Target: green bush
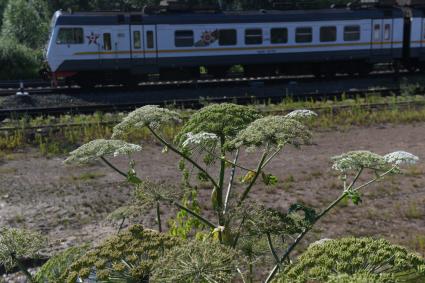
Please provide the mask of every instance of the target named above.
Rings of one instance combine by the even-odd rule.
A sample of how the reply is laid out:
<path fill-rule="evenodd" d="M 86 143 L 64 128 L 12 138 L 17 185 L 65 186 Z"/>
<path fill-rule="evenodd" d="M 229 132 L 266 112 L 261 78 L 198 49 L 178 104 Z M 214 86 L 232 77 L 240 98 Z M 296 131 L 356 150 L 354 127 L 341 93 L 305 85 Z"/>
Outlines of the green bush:
<path fill-rule="evenodd" d="M 0 66 L 8 66 L 5 68 L 0 68 L 0 80 L 25 79 L 30 78 L 34 78 L 38 76 L 38 72 L 41 66 L 41 51 L 35 51 L 18 43 L 12 39 L 8 39 L 4 37 L 0 37 Z"/>

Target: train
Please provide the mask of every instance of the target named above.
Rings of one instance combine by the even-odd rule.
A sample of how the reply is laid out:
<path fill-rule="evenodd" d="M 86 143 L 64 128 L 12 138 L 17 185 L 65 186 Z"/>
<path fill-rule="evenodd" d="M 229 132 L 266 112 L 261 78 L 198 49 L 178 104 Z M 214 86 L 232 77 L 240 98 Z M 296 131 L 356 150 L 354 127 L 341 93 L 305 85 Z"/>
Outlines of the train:
<path fill-rule="evenodd" d="M 114 83 L 132 85 L 158 77 L 162 80 L 197 79 L 204 73 L 217 78 L 225 77 L 235 66 L 240 66 L 246 76 L 296 75 L 311 74 L 321 78 L 338 74 L 367 75 L 379 64 L 389 65 L 398 70 L 402 68 L 412 71 L 425 70 L 425 9 L 421 7 L 375 6 L 343 7 L 314 10 L 283 10 L 191 12 L 180 13 L 164 12 L 159 13 L 135 12 L 106 12 L 74 13 L 58 11 L 53 15 L 50 34 L 45 56 L 49 69 L 49 76 L 54 84 L 61 81 L 87 87 L 97 84 Z"/>

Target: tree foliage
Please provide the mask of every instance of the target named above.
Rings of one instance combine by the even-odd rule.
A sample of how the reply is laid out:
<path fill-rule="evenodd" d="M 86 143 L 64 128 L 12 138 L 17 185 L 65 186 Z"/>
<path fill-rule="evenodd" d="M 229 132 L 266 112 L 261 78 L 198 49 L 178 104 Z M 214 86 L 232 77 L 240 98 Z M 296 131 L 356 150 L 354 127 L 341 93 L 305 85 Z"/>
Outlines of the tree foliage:
<path fill-rule="evenodd" d="M 0 36 L 0 66 L 7 66 L 7 68 L 0 68 L 0 79 L 14 79 L 18 78 L 20 79 L 31 78 L 36 77 L 41 63 L 41 51 L 33 50 L 23 45 L 12 39 Z"/>
<path fill-rule="evenodd" d="M 12 1 L 9 1 L 4 13 L 2 31 L 2 36 L 10 39 L 14 39 L 19 43 L 34 49 L 39 48 L 44 45 L 48 37 L 48 23 L 47 19 L 48 13 L 46 5 L 39 1 L 33 1 L 29 2 L 26 0 L 16 0 Z"/>

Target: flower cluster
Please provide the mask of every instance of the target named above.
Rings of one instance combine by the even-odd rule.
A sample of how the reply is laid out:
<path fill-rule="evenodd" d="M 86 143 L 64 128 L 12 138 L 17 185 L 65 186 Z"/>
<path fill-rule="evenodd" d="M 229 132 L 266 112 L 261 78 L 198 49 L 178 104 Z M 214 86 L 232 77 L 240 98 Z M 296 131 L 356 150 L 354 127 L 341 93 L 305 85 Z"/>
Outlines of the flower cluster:
<path fill-rule="evenodd" d="M 419 256 L 408 251 L 402 247 L 394 245 L 383 239 L 361 238 L 355 238 L 351 237 L 337 240 L 329 240 L 317 245 L 311 245 L 306 252 L 301 255 L 297 261 L 284 270 L 275 282 L 328 282 L 327 280 L 335 276 L 342 274 L 354 275 L 367 273 L 377 275 L 381 279 L 388 279 L 397 276 L 400 281 L 383 281 L 386 282 L 403 282 L 403 275 L 411 279 L 413 275 L 418 280 L 410 282 L 425 282 L 425 260 Z"/>
<path fill-rule="evenodd" d="M 183 147 L 187 147 L 191 145 L 204 145 L 215 144 L 218 140 L 218 138 L 216 134 L 203 132 L 196 134 L 192 134 L 194 133 L 190 132 L 186 134 L 186 139 L 182 144 Z"/>
<path fill-rule="evenodd" d="M 170 250 L 158 264 L 161 268 L 155 269 L 151 282 L 172 283 L 185 283 L 208 282 L 226 283 L 231 282 L 237 269 L 241 255 L 231 248 L 223 245 L 215 241 L 198 241 L 194 240 Z"/>
<path fill-rule="evenodd" d="M 304 109 L 302 110 L 296 110 L 291 112 L 284 116 L 287 118 L 289 118 L 299 120 L 311 118 L 319 116 L 314 112 L 310 110 L 306 110 Z"/>
<path fill-rule="evenodd" d="M 124 118 L 122 122 L 118 124 L 114 127 L 113 132 L 112 138 L 121 138 L 125 137 L 130 133 L 135 130 L 143 128 L 147 126 L 153 129 L 157 129 L 159 127 L 164 124 L 172 122 L 180 123 L 180 116 L 177 112 L 151 105 L 150 105 L 139 108 L 130 113 Z"/>
<path fill-rule="evenodd" d="M 384 156 L 384 159 L 389 163 L 391 163 L 397 165 L 411 165 L 415 164 L 419 161 L 418 157 L 410 153 L 403 151 L 395 151 L 397 152 L 390 153 Z"/>
<path fill-rule="evenodd" d="M 37 256 L 39 251 L 46 245 L 46 239 L 39 234 L 40 233 L 32 232 L 27 230 L 11 228 L 2 228 L 0 231 L 0 263 L 4 266 L 6 270 L 10 270 L 18 265 L 18 261 L 27 258 L 33 258 Z"/>
<path fill-rule="evenodd" d="M 238 132 L 247 127 L 253 121 L 261 117 L 255 110 L 250 107 L 227 103 L 220 104 L 216 104 L 208 106 L 194 113 L 186 123 L 174 140 L 181 146 L 187 139 L 188 132 L 194 135 L 201 133 L 209 133 L 214 134 L 218 137 L 226 140 L 235 138 Z"/>
<path fill-rule="evenodd" d="M 352 151 L 332 158 L 333 162 L 332 169 L 345 173 L 352 171 L 357 171 L 361 169 L 369 169 L 377 171 L 385 171 L 390 170 L 392 166 L 385 160 L 383 156 L 377 154 L 369 151 Z"/>
<path fill-rule="evenodd" d="M 71 265 L 61 277 L 59 282 L 75 283 L 79 279 L 94 279 L 98 282 L 112 282 L 107 280 L 115 280 L 114 282 L 145 282 L 154 268 L 158 266 L 157 262 L 164 252 L 179 245 L 180 240 L 176 238 L 150 230 L 143 229 L 140 225 L 131 226 L 127 231 L 111 237 L 106 240 L 100 245 L 91 250 Z"/>
<path fill-rule="evenodd" d="M 128 155 L 142 150 L 142 147 L 138 145 L 132 144 L 119 140 L 112 140 L 98 139 L 83 145 L 70 153 L 70 157 L 65 160 L 65 163 L 78 163 L 83 164 L 101 158 L 101 157 L 112 156 L 116 157 L 120 155 Z"/>
<path fill-rule="evenodd" d="M 267 144 L 271 146 L 281 147 L 287 144 L 291 144 L 295 146 L 309 143 L 311 139 L 311 132 L 301 123 L 299 121 L 281 116 L 270 116 L 261 118 L 253 122 L 245 129 L 240 132 L 236 138 L 230 143 L 236 148 L 237 148 L 243 145 L 249 148 L 256 148 Z"/>
<path fill-rule="evenodd" d="M 350 171 L 358 171 L 361 169 L 369 169 L 377 171 L 387 171 L 393 169 L 393 173 L 399 171 L 398 166 L 404 164 L 408 165 L 415 164 L 419 159 L 418 157 L 410 153 L 402 151 L 397 151 L 384 156 L 368 151 L 361 151 L 352 151 L 332 158 L 333 162 L 332 168 L 343 173 L 347 173 Z"/>

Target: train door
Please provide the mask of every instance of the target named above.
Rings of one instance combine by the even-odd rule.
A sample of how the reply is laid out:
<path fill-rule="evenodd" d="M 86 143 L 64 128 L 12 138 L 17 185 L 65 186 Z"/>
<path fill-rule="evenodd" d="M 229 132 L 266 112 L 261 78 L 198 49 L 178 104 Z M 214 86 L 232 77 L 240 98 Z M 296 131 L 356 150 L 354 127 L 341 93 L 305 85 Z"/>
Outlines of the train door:
<path fill-rule="evenodd" d="M 133 61 L 133 64 L 143 63 L 144 59 L 143 40 L 142 41 L 143 35 L 143 26 L 141 25 L 131 25 L 131 57 Z"/>
<path fill-rule="evenodd" d="M 156 34 L 157 34 L 156 29 L 156 25 L 145 25 L 144 28 L 144 43 L 143 45 L 145 57 L 145 61 L 146 65 L 151 65 L 149 66 L 157 65 L 157 58 L 158 52 Z"/>
<path fill-rule="evenodd" d="M 372 50 L 373 54 L 380 55 L 390 55 L 392 50 L 393 28 L 393 19 L 380 19 L 378 20 L 372 20 Z"/>
<path fill-rule="evenodd" d="M 383 49 L 382 48 L 382 38 L 383 34 L 382 29 L 383 20 L 373 20 L 372 23 L 372 37 L 371 41 L 372 45 L 372 48 L 374 51 Z"/>
<path fill-rule="evenodd" d="M 128 29 L 124 26 L 117 26 L 111 28 L 107 30 L 103 30 L 100 34 L 101 49 L 100 56 L 100 61 L 103 68 L 110 69 L 118 69 L 123 68 L 127 58 L 129 57 L 128 34 Z"/>

